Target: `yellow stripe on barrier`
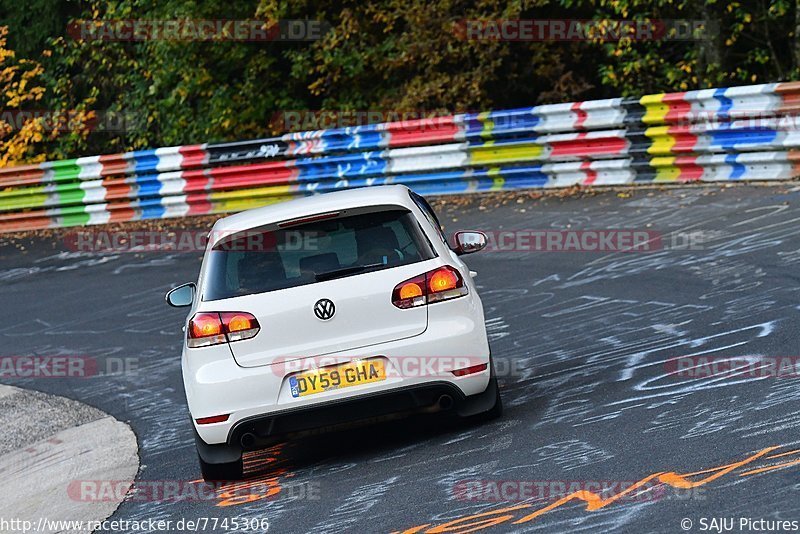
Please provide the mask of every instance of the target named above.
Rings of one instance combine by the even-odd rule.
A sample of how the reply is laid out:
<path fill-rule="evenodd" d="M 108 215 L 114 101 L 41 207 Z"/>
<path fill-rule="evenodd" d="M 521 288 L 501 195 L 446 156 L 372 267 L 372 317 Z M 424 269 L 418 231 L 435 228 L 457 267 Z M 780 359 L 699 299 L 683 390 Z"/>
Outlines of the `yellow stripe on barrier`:
<path fill-rule="evenodd" d="M 479 147 L 474 147 L 470 149 L 470 159 L 472 164 L 487 164 L 537 160 L 542 158 L 544 154 L 544 146 L 535 144 L 515 145 L 496 145 L 488 143 Z"/>
<path fill-rule="evenodd" d="M 282 202 L 294 198 L 292 187 L 291 186 L 270 186 L 243 190 L 214 192 L 209 195 L 209 199 L 214 207 L 214 211 L 238 211 L 267 205 Z"/>
<path fill-rule="evenodd" d="M 482 127 L 480 134 L 480 137 L 486 139 L 491 139 L 494 129 L 494 122 L 490 118 L 491 112 L 482 112 L 478 114 L 478 119 L 481 123 Z"/>
<path fill-rule="evenodd" d="M 49 197 L 48 193 L 45 192 L 45 187 L 36 187 L 34 188 L 29 188 L 23 192 L 19 190 L 9 190 L 0 192 L 0 210 L 5 210 L 35 207 L 41 207 L 45 205 Z"/>
<path fill-rule="evenodd" d="M 501 175 L 502 168 L 498 167 L 492 167 L 488 169 L 487 174 L 489 177 L 493 178 L 493 182 L 490 190 L 502 190 L 505 183 L 505 179 Z"/>
<path fill-rule="evenodd" d="M 656 157 L 651 160 L 650 165 L 655 168 L 656 174 L 653 182 L 676 182 L 681 174 L 681 169 L 675 166 L 676 157 Z"/>
<path fill-rule="evenodd" d="M 640 105 L 645 106 L 645 113 L 641 120 L 645 124 L 656 124 L 663 123 L 667 114 L 669 111 L 669 106 L 663 103 L 664 93 L 648 95 L 642 97 L 639 101 Z"/>
<path fill-rule="evenodd" d="M 669 134 L 669 126 L 659 126 L 645 129 L 645 136 L 652 139 L 652 144 L 647 150 L 647 154 L 658 155 L 668 155 L 672 153 L 672 148 L 676 142 L 675 138 Z"/>
<path fill-rule="evenodd" d="M 222 201 L 212 201 L 213 212 L 218 212 L 241 211 L 283 202 L 297 198 L 296 196 L 272 196 L 270 197 L 265 197 L 245 199 L 234 199 Z"/>

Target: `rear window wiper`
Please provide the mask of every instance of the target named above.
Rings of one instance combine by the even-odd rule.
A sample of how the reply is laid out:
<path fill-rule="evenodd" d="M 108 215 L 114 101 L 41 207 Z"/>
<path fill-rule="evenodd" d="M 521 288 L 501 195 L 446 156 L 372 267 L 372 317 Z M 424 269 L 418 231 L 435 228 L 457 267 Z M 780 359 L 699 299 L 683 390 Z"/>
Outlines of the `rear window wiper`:
<path fill-rule="evenodd" d="M 358 273 L 371 269 L 385 266 L 386 264 L 381 262 L 372 264 L 351 266 L 315 274 L 315 281 L 322 281 Z"/>

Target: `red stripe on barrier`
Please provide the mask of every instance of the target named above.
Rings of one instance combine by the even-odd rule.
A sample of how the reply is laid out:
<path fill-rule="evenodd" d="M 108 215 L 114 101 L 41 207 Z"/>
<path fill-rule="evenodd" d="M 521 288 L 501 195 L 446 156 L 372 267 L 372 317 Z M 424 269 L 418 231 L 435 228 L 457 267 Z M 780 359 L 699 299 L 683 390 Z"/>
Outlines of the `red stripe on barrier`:
<path fill-rule="evenodd" d="M 800 112 L 800 82 L 786 82 L 777 84 L 775 91 L 781 98 L 782 102 L 779 108 L 779 112 L 784 113 L 796 113 Z"/>
<path fill-rule="evenodd" d="M 55 225 L 50 217 L 46 216 L 37 216 L 35 217 L 19 218 L 11 220 L 0 220 L 0 232 L 5 232 L 29 230 L 45 229 Z"/>
<path fill-rule="evenodd" d="M 436 129 L 416 131 L 411 130 L 395 131 L 391 132 L 388 142 L 388 147 L 392 148 L 427 144 L 431 144 L 455 141 L 461 130 L 458 125 L 452 124 Z"/>
<path fill-rule="evenodd" d="M 138 218 L 139 210 L 132 206 L 132 202 L 118 202 L 120 203 L 108 204 L 107 210 L 110 216 L 110 222 L 119 222 L 130 221 Z"/>
<path fill-rule="evenodd" d="M 208 199 L 208 194 L 192 194 L 187 196 L 186 202 L 189 207 L 188 215 L 199 215 L 211 213 L 213 207 L 211 203 Z"/>
<path fill-rule="evenodd" d="M 183 157 L 181 168 L 193 168 L 205 165 L 208 161 L 208 155 L 203 145 L 187 145 L 180 147 L 178 151 Z"/>
<path fill-rule="evenodd" d="M 588 115 L 581 107 L 584 102 L 577 102 L 572 104 L 571 111 L 576 114 L 577 118 L 573 128 L 582 129 Z"/>
<path fill-rule="evenodd" d="M 691 132 L 690 126 L 674 126 L 668 128 L 668 134 L 673 138 L 675 142 L 671 149 L 671 153 L 692 152 L 697 143 L 698 136 Z"/>
<path fill-rule="evenodd" d="M 592 185 L 596 181 L 597 177 L 597 172 L 591 168 L 591 161 L 586 161 L 582 163 L 580 168 L 585 172 L 586 176 L 583 182 L 584 185 Z"/>
<path fill-rule="evenodd" d="M 108 179 L 103 181 L 103 185 L 106 189 L 105 200 L 108 201 L 114 200 L 135 198 L 138 194 L 138 190 L 134 190 L 128 182 L 124 179 Z"/>
<path fill-rule="evenodd" d="M 678 180 L 680 182 L 687 182 L 698 181 L 702 178 L 704 171 L 703 167 L 696 163 L 696 156 L 682 156 L 675 158 L 675 166 L 679 167 L 680 173 Z"/>
<path fill-rule="evenodd" d="M 587 133 L 580 133 L 576 139 L 565 141 L 555 141 L 547 143 L 552 147 L 549 157 L 579 156 L 604 155 L 612 155 L 625 153 L 628 147 L 628 141 L 623 138 L 614 136 L 608 137 L 586 138 Z"/>
<path fill-rule="evenodd" d="M 182 177 L 186 182 L 183 189 L 184 193 L 210 190 L 211 185 L 211 180 L 208 170 L 192 170 L 190 171 L 183 171 Z"/>
<path fill-rule="evenodd" d="M 40 185 L 45 174 L 44 170 L 40 168 L 38 163 L 33 165 L 23 165 L 0 168 L 0 187 L 23 185 Z"/>
<path fill-rule="evenodd" d="M 99 157 L 99 163 L 103 165 L 100 174 L 101 177 L 119 175 L 123 175 L 130 171 L 133 167 L 132 163 L 130 161 L 126 160 L 123 154 L 116 154 L 114 155 L 105 155 Z"/>
<path fill-rule="evenodd" d="M 209 170 L 210 174 L 213 178 L 213 189 L 219 189 L 255 185 L 261 186 L 265 185 L 288 184 L 296 181 L 299 170 L 293 167 L 287 167 L 287 162 L 282 161 L 259 164 L 226 167 Z"/>
<path fill-rule="evenodd" d="M 686 92 L 681 92 L 677 93 L 673 93 L 665 94 L 662 100 L 662 103 L 667 105 L 669 109 L 665 116 L 665 121 L 670 122 L 680 120 L 685 118 L 692 112 L 691 103 L 685 100 Z"/>

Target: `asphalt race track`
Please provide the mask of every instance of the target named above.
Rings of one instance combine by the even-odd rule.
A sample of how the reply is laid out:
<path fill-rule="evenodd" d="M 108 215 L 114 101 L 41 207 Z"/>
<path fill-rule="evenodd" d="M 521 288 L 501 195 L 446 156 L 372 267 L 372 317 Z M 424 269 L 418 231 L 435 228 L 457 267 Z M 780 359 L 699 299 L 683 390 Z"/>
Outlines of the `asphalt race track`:
<path fill-rule="evenodd" d="M 249 480 L 234 487 L 212 488 L 198 497 L 160 499 L 151 492 L 132 496 L 115 512 L 114 519 L 256 518 L 269 520 L 271 532 L 457 532 L 482 527 L 488 532 L 682 532 L 689 519 L 698 532 L 703 518 L 797 520 L 800 489 L 800 369 L 753 373 L 681 371 L 679 358 L 764 362 L 771 357 L 799 363 L 798 310 L 800 306 L 800 187 L 790 184 L 770 187 L 706 187 L 602 193 L 574 198 L 484 197 L 453 202 L 439 212 L 448 230 L 475 229 L 490 231 L 619 229 L 652 231 L 660 236 L 660 248 L 648 252 L 487 251 L 465 258 L 478 277 L 506 409 L 505 417 L 489 424 L 452 424 L 437 418 L 417 418 L 308 438 L 248 457 Z M 104 361 L 130 362 L 127 372 L 65 379 L 2 379 L 7 383 L 81 400 L 129 423 L 138 436 L 141 460 L 138 481 L 180 481 L 185 488 L 199 478 L 179 367 L 183 311 L 165 306 L 163 295 L 172 285 L 197 279 L 200 253 L 159 252 L 104 254 L 67 251 L 59 240 L 34 240 L 22 251 L 8 242 L 0 248 L 0 355 L 80 355 Z M 583 499 L 562 500 L 564 488 L 578 490 Z M 607 483 L 612 490 L 592 498 L 596 483 Z M 515 489 L 532 488 L 531 494 L 516 495 Z M 617 499 L 608 497 L 636 483 Z"/>

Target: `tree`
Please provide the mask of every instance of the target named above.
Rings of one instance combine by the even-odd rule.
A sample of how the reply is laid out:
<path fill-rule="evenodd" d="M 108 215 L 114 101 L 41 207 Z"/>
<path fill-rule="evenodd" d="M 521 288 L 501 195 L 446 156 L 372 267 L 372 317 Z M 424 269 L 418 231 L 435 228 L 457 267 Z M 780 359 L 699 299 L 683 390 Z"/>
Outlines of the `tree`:
<path fill-rule="evenodd" d="M 93 114 L 84 111 L 66 113 L 62 110 L 45 110 L 38 108 L 44 100 L 46 89 L 42 84 L 43 66 L 37 62 L 29 59 L 17 59 L 15 52 L 7 48 L 8 27 L 0 27 L 0 107 L 2 111 L 0 118 L 0 167 L 15 163 L 43 161 L 47 155 L 44 147 L 46 143 L 64 136 L 85 136 Z"/>

